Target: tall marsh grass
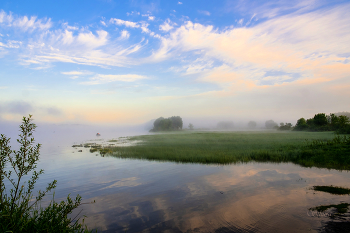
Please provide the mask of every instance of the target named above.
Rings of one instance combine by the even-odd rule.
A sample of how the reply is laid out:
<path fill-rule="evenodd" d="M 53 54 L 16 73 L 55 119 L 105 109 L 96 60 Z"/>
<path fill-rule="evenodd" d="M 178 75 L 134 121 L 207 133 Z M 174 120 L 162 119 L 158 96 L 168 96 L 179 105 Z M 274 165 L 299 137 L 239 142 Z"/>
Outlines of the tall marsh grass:
<path fill-rule="evenodd" d="M 350 139 L 346 137 L 335 137 L 334 133 L 330 132 L 284 132 L 268 131 L 246 132 L 191 132 L 187 131 L 185 132 L 165 133 L 132 137 L 131 140 L 142 140 L 143 143 L 130 147 L 121 147 L 109 148 L 112 152 L 108 155 L 123 158 L 130 158 L 163 161 L 171 161 L 184 163 L 225 164 L 254 161 L 265 162 L 293 162 L 308 167 L 314 167 L 333 168 L 343 170 L 350 170 Z"/>

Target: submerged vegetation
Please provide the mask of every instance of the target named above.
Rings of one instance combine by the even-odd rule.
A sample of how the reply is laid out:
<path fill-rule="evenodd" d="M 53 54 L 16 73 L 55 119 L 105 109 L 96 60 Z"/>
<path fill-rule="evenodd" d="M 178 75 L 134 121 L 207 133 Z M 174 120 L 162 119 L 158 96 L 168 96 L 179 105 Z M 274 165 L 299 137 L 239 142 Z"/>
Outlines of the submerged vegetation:
<path fill-rule="evenodd" d="M 331 208 L 335 208 L 337 212 L 337 213 L 344 214 L 342 213 L 347 213 L 348 209 L 350 205 L 349 203 L 340 203 L 342 204 L 334 205 L 336 204 L 327 205 L 323 205 L 311 208 L 309 209 L 311 210 L 315 210 L 319 212 L 323 212 Z"/>
<path fill-rule="evenodd" d="M 302 166 L 311 167 L 332 168 L 342 170 L 350 170 L 350 137 L 342 136 L 336 136 L 331 132 L 285 132 L 281 131 L 271 132 L 197 132 L 186 131 L 163 134 L 148 135 L 132 137 L 130 140 L 139 140 L 144 142 L 131 147 L 111 147 L 109 155 L 121 158 L 129 158 L 180 162 L 184 163 L 223 164 L 254 161 L 265 162 L 292 162 Z"/>
<path fill-rule="evenodd" d="M 318 191 L 326 192 L 331 194 L 340 195 L 345 195 L 350 194 L 350 189 L 348 188 L 346 188 L 334 186 L 330 185 L 332 186 L 313 186 L 313 190 Z"/>
<path fill-rule="evenodd" d="M 81 196 L 78 195 L 73 201 L 68 194 L 67 201 L 62 201 L 58 203 L 52 200 L 46 208 L 40 207 L 40 202 L 46 195 L 49 192 L 56 187 L 57 181 L 55 180 L 49 184 L 44 191 L 39 191 L 35 198 L 32 193 L 36 182 L 44 171 L 39 171 L 35 170 L 39 159 L 40 144 L 33 146 L 34 142 L 32 135 L 36 127 L 32 122 L 31 114 L 28 118 L 23 117 L 23 122 L 20 126 L 20 138 L 16 140 L 21 146 L 18 151 L 11 150 L 9 138 L 2 134 L 0 138 L 0 232 L 89 232 L 86 227 L 78 222 L 79 219 L 75 221 L 71 220 L 68 216 L 74 209 L 81 205 Z"/>

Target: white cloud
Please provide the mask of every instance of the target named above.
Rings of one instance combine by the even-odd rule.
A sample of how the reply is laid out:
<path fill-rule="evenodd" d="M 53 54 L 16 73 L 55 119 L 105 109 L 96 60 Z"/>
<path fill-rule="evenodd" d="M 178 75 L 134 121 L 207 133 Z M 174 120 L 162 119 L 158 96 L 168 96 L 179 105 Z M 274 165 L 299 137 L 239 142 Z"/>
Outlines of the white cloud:
<path fill-rule="evenodd" d="M 344 64 L 345 59 L 337 54 L 350 53 L 349 43 L 350 39 L 350 15 L 346 13 L 350 11 L 350 4 L 342 7 L 299 14 L 292 14 L 270 19 L 263 23 L 258 24 L 252 27 L 229 28 L 221 31 L 211 26 L 206 26 L 196 23 L 188 22 L 170 33 L 168 36 L 162 38 L 162 45 L 153 55 L 151 60 L 160 60 L 175 57 L 185 53 L 195 59 L 199 57 L 208 60 L 213 59 L 217 61 L 219 65 L 226 64 L 231 68 L 227 73 L 225 80 L 229 80 L 230 75 L 234 77 L 240 77 L 251 81 L 262 80 L 267 71 L 274 70 L 286 73 L 298 73 L 300 78 L 292 81 L 295 82 L 323 82 L 328 80 L 345 78 L 350 69 L 350 64 Z M 202 65 L 194 62 L 189 62 L 188 73 L 202 69 Z M 218 83 L 222 82 L 221 76 L 213 76 L 209 81 Z M 282 76 L 274 78 L 277 83 L 284 82 L 288 78 Z M 249 86 L 255 85 L 249 81 Z M 272 85 L 275 81 L 271 79 Z"/>
<path fill-rule="evenodd" d="M 7 89 L 9 87 L 5 86 L 0 86 L 0 89 Z"/>
<path fill-rule="evenodd" d="M 72 75 L 76 76 L 83 75 L 92 75 L 93 73 L 89 71 L 71 71 L 67 72 L 61 72 L 62 74 L 67 75 Z"/>
<path fill-rule="evenodd" d="M 68 31 L 60 31 L 58 30 L 53 33 L 49 33 L 38 42 L 28 45 L 28 49 L 27 53 L 21 56 L 22 62 L 25 65 L 35 64 L 36 65 L 41 65 L 46 63 L 59 62 L 71 63 L 89 65 L 104 67 L 109 66 L 123 66 L 139 64 L 139 60 L 131 59 L 127 57 L 130 54 L 136 52 L 144 46 L 148 42 L 143 40 L 141 42 L 124 47 L 120 45 L 120 41 L 110 41 L 107 39 L 108 33 L 102 30 L 98 31 L 96 35 L 89 31 L 82 32 L 76 35 Z"/>
<path fill-rule="evenodd" d="M 26 16 L 21 17 L 17 16 L 13 16 L 12 13 L 8 14 L 5 11 L 1 10 L 0 13 L 0 22 L 1 24 L 5 24 L 5 26 L 11 27 L 15 27 L 19 28 L 24 31 L 32 31 L 36 29 L 41 30 L 45 30 L 50 29 L 52 25 L 50 17 L 49 19 L 43 18 L 45 19 L 37 19 L 37 17 L 36 16 L 32 16 L 29 18 Z"/>
<path fill-rule="evenodd" d="M 203 14 L 209 16 L 211 15 L 209 11 L 199 10 L 198 9 L 198 13 Z"/>
<path fill-rule="evenodd" d="M 123 31 L 122 29 L 120 38 L 123 39 L 128 39 L 130 37 L 130 33 L 128 31 L 124 30 Z"/>
<path fill-rule="evenodd" d="M 137 23 L 129 21 L 125 21 L 120 19 L 115 18 L 111 18 L 110 21 L 110 23 L 113 23 L 117 25 L 123 25 L 127 27 L 135 28 L 139 28 L 141 26 Z"/>
<path fill-rule="evenodd" d="M 0 43 L 0 47 L 11 48 L 21 48 L 19 47 L 23 44 L 22 43 L 21 41 L 9 40 L 8 40 L 6 44 L 5 44 L 1 42 Z"/>
<path fill-rule="evenodd" d="M 147 26 L 141 26 L 141 28 L 142 32 L 147 33 L 151 33 L 151 31 L 149 30 Z"/>
<path fill-rule="evenodd" d="M 63 28 L 67 29 L 68 30 L 77 30 L 80 28 L 73 26 L 69 26 L 67 22 L 62 24 Z"/>
<path fill-rule="evenodd" d="M 153 21 L 155 18 L 155 16 L 153 16 L 150 14 L 142 14 L 143 17 L 148 17 L 149 22 L 150 21 Z"/>
<path fill-rule="evenodd" d="M 82 82 L 79 84 L 90 85 L 94 85 L 107 83 L 120 81 L 123 82 L 132 82 L 144 79 L 147 79 L 147 77 L 145 76 L 133 74 L 119 75 L 105 75 L 99 74 L 89 79 L 91 80 L 86 82 Z"/>
<path fill-rule="evenodd" d="M 130 11 L 132 12 L 127 12 L 126 14 L 127 16 L 134 15 L 140 15 L 140 12 L 134 11 Z"/>
<path fill-rule="evenodd" d="M 11 11 L 10 14 L 7 14 L 5 11 L 1 10 L 0 13 L 0 23 L 5 23 L 9 24 L 13 21 L 13 17 Z"/>
<path fill-rule="evenodd" d="M 93 72 L 87 71 L 71 71 L 67 72 L 62 72 L 60 73 L 71 77 L 68 78 L 72 79 L 75 79 L 82 78 L 82 76 L 89 76 L 94 74 Z"/>
<path fill-rule="evenodd" d="M 167 19 L 163 24 L 159 26 L 159 30 L 167 32 L 174 28 L 172 25 L 176 25 L 176 24 L 171 22 L 170 19 Z"/>
<path fill-rule="evenodd" d="M 89 47 L 96 48 L 94 47 L 99 47 L 106 44 L 107 42 L 107 38 L 108 34 L 107 32 L 103 30 L 96 31 L 98 36 L 93 35 L 92 32 L 86 33 L 80 33 L 77 38 L 77 41 Z"/>
<path fill-rule="evenodd" d="M 183 3 L 179 1 L 178 4 L 181 4 L 179 5 L 183 4 Z"/>

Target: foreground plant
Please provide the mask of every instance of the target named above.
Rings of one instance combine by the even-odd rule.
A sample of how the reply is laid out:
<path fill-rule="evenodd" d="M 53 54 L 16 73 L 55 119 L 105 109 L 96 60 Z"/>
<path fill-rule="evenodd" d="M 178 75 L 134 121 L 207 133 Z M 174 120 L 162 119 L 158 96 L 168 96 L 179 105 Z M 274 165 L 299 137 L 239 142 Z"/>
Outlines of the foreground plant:
<path fill-rule="evenodd" d="M 36 197 L 32 194 L 34 186 L 40 175 L 45 171 L 41 170 L 36 170 L 41 144 L 34 145 L 34 139 L 32 135 L 36 127 L 32 122 L 32 115 L 28 117 L 24 117 L 20 126 L 20 134 L 17 142 L 21 145 L 18 151 L 12 150 L 9 145 L 10 139 L 1 133 L 0 142 L 0 232 L 88 232 L 87 228 L 80 224 L 78 220 L 74 222 L 67 216 L 75 209 L 81 205 L 81 196 L 77 195 L 74 201 L 68 195 L 67 200 L 59 203 L 52 200 L 47 208 L 40 207 L 40 202 L 45 196 L 49 192 L 56 187 L 57 181 L 55 180 L 48 184 L 45 191 L 39 191 Z M 6 186 L 11 186 L 9 191 Z"/>

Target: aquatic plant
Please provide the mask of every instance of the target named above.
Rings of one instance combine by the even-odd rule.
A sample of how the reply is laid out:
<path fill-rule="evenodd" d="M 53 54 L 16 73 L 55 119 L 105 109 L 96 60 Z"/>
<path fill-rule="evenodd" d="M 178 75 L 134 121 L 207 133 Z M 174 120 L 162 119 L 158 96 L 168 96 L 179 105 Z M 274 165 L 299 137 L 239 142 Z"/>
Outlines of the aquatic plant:
<path fill-rule="evenodd" d="M 329 205 L 323 205 L 311 208 L 309 209 L 311 210 L 315 210 L 319 212 L 323 212 L 330 208 L 334 208 L 336 209 L 338 213 L 345 213 L 347 212 L 350 205 L 349 203 L 340 203 L 342 204 L 334 205 L 335 204 Z"/>
<path fill-rule="evenodd" d="M 350 194 L 350 189 L 348 188 L 339 187 L 330 185 L 331 186 L 313 186 L 313 190 L 318 191 L 326 192 L 331 194 L 342 195 Z"/>

